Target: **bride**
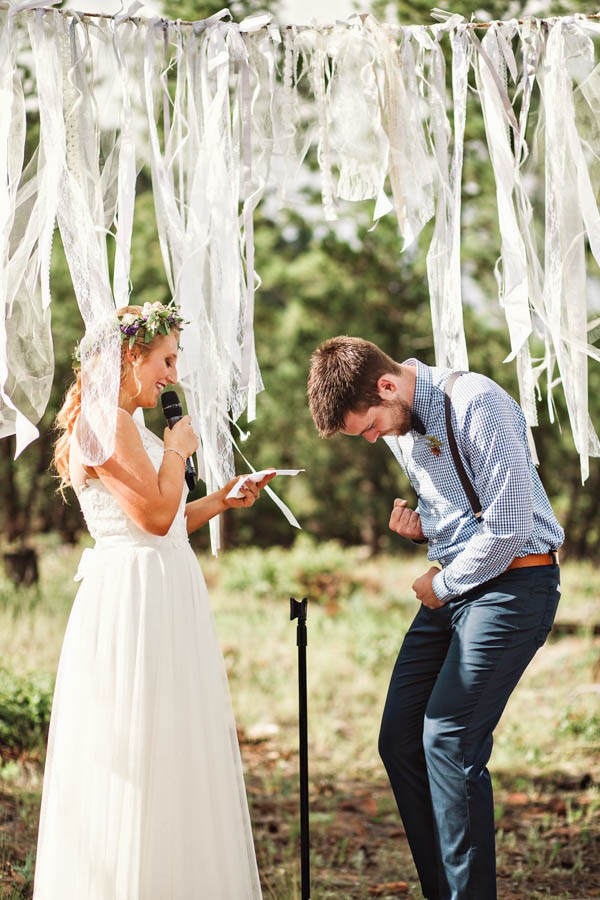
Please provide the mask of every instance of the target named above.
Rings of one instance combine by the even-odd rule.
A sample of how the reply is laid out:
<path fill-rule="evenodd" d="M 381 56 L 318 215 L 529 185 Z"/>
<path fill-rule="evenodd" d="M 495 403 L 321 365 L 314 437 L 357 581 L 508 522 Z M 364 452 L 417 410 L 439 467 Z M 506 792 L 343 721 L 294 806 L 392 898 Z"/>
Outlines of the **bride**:
<path fill-rule="evenodd" d="M 205 583 L 188 540 L 189 534 L 229 507 L 251 507 L 273 472 L 256 485 L 247 480 L 238 499 L 226 498 L 237 478 L 209 496 L 186 503 L 185 462 L 200 444 L 187 415 L 164 433 L 164 443 L 132 417 L 138 407 L 154 407 L 164 386 L 177 383 L 178 338 L 183 324 L 177 305 L 130 306 L 116 312 L 121 334 L 121 377 L 114 453 L 104 464 L 92 468 L 83 464 L 78 432 L 81 397 L 80 373 L 68 392 L 57 421 L 62 433 L 55 446 L 55 463 L 63 487 L 72 484 L 96 547 L 84 552 L 76 579 L 82 581 L 67 626 L 57 675 L 44 780 L 34 891 L 35 900 L 251 900 L 261 896 L 240 758 L 225 669 L 214 628 Z"/>

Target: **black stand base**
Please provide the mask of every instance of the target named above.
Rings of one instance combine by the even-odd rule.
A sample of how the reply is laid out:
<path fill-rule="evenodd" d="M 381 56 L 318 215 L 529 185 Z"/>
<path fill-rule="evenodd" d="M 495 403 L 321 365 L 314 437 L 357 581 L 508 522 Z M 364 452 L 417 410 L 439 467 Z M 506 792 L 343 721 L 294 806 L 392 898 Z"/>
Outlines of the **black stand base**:
<path fill-rule="evenodd" d="M 300 602 L 290 597 L 290 620 L 298 619 L 297 633 L 299 684 L 299 711 L 300 809 L 301 852 L 301 900 L 310 900 L 309 819 L 308 786 L 308 751 L 307 728 L 307 694 L 306 661 L 307 631 L 306 627 L 307 609 L 307 597 Z"/>

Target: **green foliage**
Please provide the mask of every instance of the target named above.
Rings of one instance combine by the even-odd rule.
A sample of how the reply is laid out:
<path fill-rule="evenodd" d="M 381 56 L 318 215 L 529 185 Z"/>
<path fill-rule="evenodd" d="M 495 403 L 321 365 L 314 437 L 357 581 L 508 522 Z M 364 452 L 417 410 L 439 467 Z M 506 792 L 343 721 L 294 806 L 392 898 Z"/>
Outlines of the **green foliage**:
<path fill-rule="evenodd" d="M 560 731 L 565 734 L 583 738 L 593 744 L 597 745 L 600 741 L 600 716 L 596 715 L 586 716 L 568 710 L 560 725 Z"/>
<path fill-rule="evenodd" d="M 33 849 L 27 853 L 25 860 L 19 866 L 18 864 L 14 866 L 14 871 L 22 884 L 24 889 L 33 886 L 35 869 L 35 859 L 36 855 Z"/>
<path fill-rule="evenodd" d="M 52 702 L 53 688 L 52 678 L 48 675 L 34 675 L 20 676 L 0 667 L 0 757 L 19 755 L 25 751 L 42 751 L 45 746 Z"/>
<path fill-rule="evenodd" d="M 16 585 L 2 572 L 0 572 L 0 609 L 9 613 L 12 617 L 17 618 L 21 615 L 31 612 L 38 606 L 42 595 L 38 585 Z"/>
<path fill-rule="evenodd" d="M 338 542 L 330 541 L 318 543 L 302 534 L 291 549 L 272 548 L 266 549 L 253 548 L 237 551 L 235 557 L 235 565 L 228 565 L 223 574 L 223 585 L 226 590 L 241 592 L 251 590 L 254 595 L 260 597 L 280 597 L 290 593 L 298 599 L 307 595 L 318 603 L 334 599 L 338 602 L 343 602 L 359 589 L 361 581 L 356 565 L 348 566 L 349 558 L 358 561 L 359 552 L 345 549 Z"/>

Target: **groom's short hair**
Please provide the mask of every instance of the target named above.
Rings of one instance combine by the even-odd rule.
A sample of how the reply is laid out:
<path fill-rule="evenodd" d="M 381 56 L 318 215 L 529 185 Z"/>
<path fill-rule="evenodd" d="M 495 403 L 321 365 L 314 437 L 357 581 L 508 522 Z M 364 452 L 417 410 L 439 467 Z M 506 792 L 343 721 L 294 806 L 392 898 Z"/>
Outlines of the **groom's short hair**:
<path fill-rule="evenodd" d="M 342 335 L 327 340 L 316 348 L 312 355 L 308 381 L 308 397 L 310 410 L 316 427 L 321 437 L 329 437 L 343 429 L 346 417 L 351 412 L 363 412 L 382 403 L 377 386 L 380 376 L 387 374 L 401 374 L 400 366 L 372 342 L 359 338 Z"/>

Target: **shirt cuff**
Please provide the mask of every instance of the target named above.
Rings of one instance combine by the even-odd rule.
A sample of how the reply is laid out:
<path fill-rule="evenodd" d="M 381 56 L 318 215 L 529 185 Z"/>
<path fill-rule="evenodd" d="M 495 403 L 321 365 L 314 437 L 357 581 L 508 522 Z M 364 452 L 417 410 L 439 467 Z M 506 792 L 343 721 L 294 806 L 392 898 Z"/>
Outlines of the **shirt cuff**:
<path fill-rule="evenodd" d="M 435 594 L 442 603 L 445 603 L 451 599 L 453 595 L 447 588 L 445 582 L 444 571 L 442 570 L 435 575 L 432 581 L 432 587 Z"/>

